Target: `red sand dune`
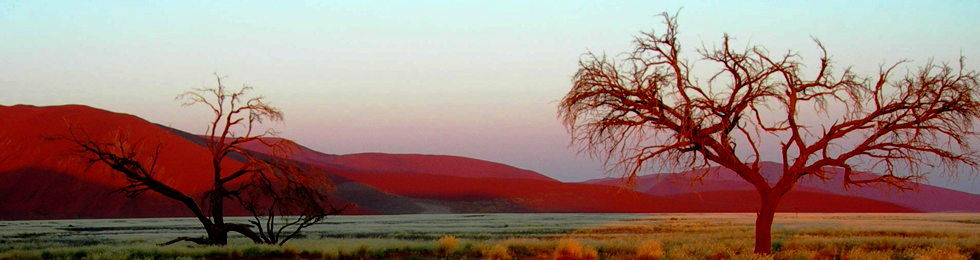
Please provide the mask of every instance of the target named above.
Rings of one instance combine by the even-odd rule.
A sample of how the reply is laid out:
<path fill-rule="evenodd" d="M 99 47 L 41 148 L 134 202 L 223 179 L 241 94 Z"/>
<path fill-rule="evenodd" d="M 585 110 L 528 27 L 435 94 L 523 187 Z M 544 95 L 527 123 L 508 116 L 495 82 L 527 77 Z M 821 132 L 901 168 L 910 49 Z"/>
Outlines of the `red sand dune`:
<path fill-rule="evenodd" d="M 158 179 L 191 196 L 199 196 L 209 189 L 211 181 L 210 155 L 206 149 L 142 119 L 131 115 L 115 113 L 79 105 L 44 107 L 18 105 L 9 107 L 0 106 L 0 202 L 0 219 L 78 218 L 125 217 L 161 217 L 190 216 L 189 211 L 181 205 L 153 192 L 147 192 L 130 200 L 122 194 L 109 192 L 126 185 L 124 177 L 100 164 L 87 168 L 87 164 L 69 151 L 74 147 L 70 142 L 62 140 L 44 140 L 44 137 L 55 137 L 68 135 L 69 124 L 77 129 L 83 129 L 93 140 L 108 141 L 120 134 L 129 135 L 132 143 L 141 139 L 147 152 L 158 144 L 164 143 L 158 163 Z M 222 165 L 227 169 L 236 169 L 240 162 L 227 161 Z M 229 207 L 229 215 L 245 215 L 244 211 Z"/>
<path fill-rule="evenodd" d="M 315 165 L 329 165 L 334 158 L 339 156 L 319 152 L 308 148 L 297 143 L 295 148 L 288 151 L 278 151 L 290 159 L 299 162 Z M 273 152 L 271 148 L 261 142 L 255 141 L 242 144 L 242 148 L 256 152 L 266 154 L 270 154 Z M 271 144 L 276 142 L 285 141 L 290 141 L 275 137 L 265 137 L 264 141 Z"/>
<path fill-rule="evenodd" d="M 24 168 L 0 173 L 0 196 L 4 202 L 0 207 L 0 219 L 10 220 L 15 219 L 55 219 L 78 218 L 118 218 L 123 217 L 136 218 L 159 217 L 188 217 L 193 215 L 181 204 L 157 194 L 149 192 L 132 199 L 117 193 L 109 194 L 117 188 L 79 179 L 71 174 L 42 168 Z"/>
<path fill-rule="evenodd" d="M 6 145 L 7 154 L 0 165 L 0 172 L 29 167 L 53 169 L 59 171 L 65 171 L 82 180 L 114 187 L 126 184 L 124 179 L 99 164 L 84 172 L 85 163 L 69 152 L 74 146 L 70 142 L 61 140 L 49 141 L 41 138 L 64 136 L 69 135 L 68 128 L 69 124 L 76 129 L 76 133 L 86 132 L 92 139 L 99 141 L 110 141 L 117 135 L 130 135 L 130 142 L 134 143 L 141 140 L 144 144 L 143 149 L 149 152 L 162 142 L 158 171 L 162 175 L 157 178 L 177 189 L 193 194 L 203 192 L 209 188 L 209 181 L 212 177 L 206 174 L 210 169 L 210 156 L 207 151 L 194 144 L 142 119 L 131 115 L 114 113 L 85 106 L 75 105 L 48 107 L 39 107 L 20 105 L 9 107 L 0 107 L 0 113 L 3 119 L 0 123 L 0 133 L 12 143 Z M 241 164 L 229 161 L 223 166 L 231 168 Z"/>

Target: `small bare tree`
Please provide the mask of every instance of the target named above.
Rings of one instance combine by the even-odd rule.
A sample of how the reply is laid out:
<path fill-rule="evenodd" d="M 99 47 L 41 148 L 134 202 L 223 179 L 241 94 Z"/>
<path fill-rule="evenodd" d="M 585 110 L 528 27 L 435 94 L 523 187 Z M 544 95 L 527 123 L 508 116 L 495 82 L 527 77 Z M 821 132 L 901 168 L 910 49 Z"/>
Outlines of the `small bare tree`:
<path fill-rule="evenodd" d="M 802 59 L 796 54 L 772 55 L 763 47 L 749 47 L 742 51 L 734 50 L 726 34 L 719 49 L 697 51 L 702 59 L 719 67 L 705 83 L 692 77 L 691 66 L 681 56 L 676 17 L 663 12 L 666 28 L 664 33 L 644 33 L 634 41 L 635 49 L 619 61 L 587 52 L 581 61 L 571 89 L 559 104 L 559 116 L 571 134 L 573 144 L 581 144 L 582 151 L 604 159 L 608 169 L 621 168 L 629 186 L 640 172 L 650 167 L 687 168 L 704 175 L 708 167 L 721 166 L 727 168 L 755 187 L 761 199 L 757 214 L 754 252 L 770 254 L 772 221 L 780 200 L 804 175 L 826 179 L 841 170 L 847 185 L 882 184 L 904 190 L 910 189 L 934 168 L 955 175 L 958 166 L 978 167 L 978 153 L 969 144 L 979 136 L 972 128 L 980 116 L 980 89 L 977 72 L 965 70 L 962 57 L 956 66 L 929 62 L 903 77 L 894 71 L 907 61 L 881 67 L 877 76 L 860 77 L 847 68 L 837 75 L 822 43 L 814 40 L 822 53 L 815 72 L 806 76 Z M 783 167 L 779 180 L 772 184 L 762 175 L 760 161 L 767 152 L 779 154 Z M 858 171 L 874 171 L 879 174 L 871 178 L 859 178 Z M 779 146 L 778 151 L 764 151 L 768 145 Z M 829 122 L 821 125 L 820 118 Z"/>
<path fill-rule="evenodd" d="M 339 208 L 331 206 L 325 193 L 335 190 L 330 180 L 321 172 L 314 168 L 306 168 L 291 162 L 274 161 L 264 165 L 267 169 L 252 175 L 250 181 L 245 183 L 233 193 L 244 208 L 252 214 L 253 220 L 248 221 L 257 227 L 258 235 L 265 243 L 282 245 L 288 240 L 297 236 L 302 229 L 314 225 L 328 216 L 339 214 L 353 205 L 349 204 Z M 294 143 L 291 147 L 297 147 Z M 277 223 L 277 217 L 281 222 Z"/>
<path fill-rule="evenodd" d="M 200 203 L 190 196 L 158 180 L 157 167 L 162 144 L 155 145 L 152 150 L 146 148 L 145 139 L 132 140 L 126 133 L 118 133 L 101 142 L 92 137 L 83 129 L 69 125 L 69 135 L 57 138 L 74 142 L 76 151 L 90 166 L 101 163 L 124 175 L 129 185 L 118 189 L 129 197 L 135 197 L 147 191 L 154 191 L 184 204 L 203 225 L 207 233 L 207 238 L 180 237 L 163 245 L 185 240 L 201 244 L 225 245 L 229 232 L 237 232 L 258 243 L 281 244 L 294 237 L 304 228 L 318 222 L 328 215 L 338 214 L 348 207 L 334 208 L 328 202 L 328 195 L 333 189 L 330 181 L 314 169 L 301 167 L 288 159 L 283 151 L 296 150 L 297 144 L 281 139 L 270 143 L 266 138 L 276 134 L 273 130 L 257 131 L 257 127 L 265 121 L 282 122 L 284 113 L 267 103 L 262 96 L 247 98 L 247 93 L 252 88 L 245 86 L 234 92 L 227 90 L 217 75 L 218 88 L 207 88 L 183 93 L 176 98 L 184 101 L 183 106 L 202 104 L 209 107 L 214 116 L 207 129 L 205 144 L 210 152 L 212 171 L 200 173 L 213 176 L 210 190 L 202 197 Z M 235 199 L 252 213 L 258 234 L 247 224 L 225 222 L 224 201 Z M 257 142 L 276 152 L 269 157 L 261 157 L 244 150 L 243 144 Z M 242 158 L 244 162 L 238 169 L 224 169 L 222 162 L 232 160 L 231 156 Z M 275 224 L 276 216 L 297 215 L 283 219 L 286 223 Z M 242 183 L 234 187 L 229 187 L 233 183 Z M 244 132 L 240 136 L 235 131 Z"/>

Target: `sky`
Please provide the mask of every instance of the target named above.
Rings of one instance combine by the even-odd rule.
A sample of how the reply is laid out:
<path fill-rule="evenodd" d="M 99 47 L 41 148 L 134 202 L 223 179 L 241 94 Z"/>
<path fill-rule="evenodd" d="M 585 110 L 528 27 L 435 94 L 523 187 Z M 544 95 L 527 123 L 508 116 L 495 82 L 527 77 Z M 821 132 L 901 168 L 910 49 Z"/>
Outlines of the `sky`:
<path fill-rule="evenodd" d="M 569 147 L 569 135 L 557 117 L 557 102 L 569 91 L 579 58 L 586 52 L 616 54 L 630 50 L 632 38 L 641 32 L 664 29 L 658 13 L 679 11 L 679 29 L 684 51 L 692 57 L 696 48 L 716 46 L 725 32 L 736 38 L 736 45 L 763 45 L 774 54 L 795 50 L 812 63 L 818 51 L 810 37 L 819 38 L 840 67 L 852 66 L 860 74 L 876 73 L 879 65 L 911 58 L 910 69 L 929 60 L 952 61 L 963 55 L 972 69 L 980 58 L 980 1 L 703 1 L 697 2 L 657 1 L 253 1 L 30 1 L 0 0 L 0 105 L 26 104 L 39 105 L 79 104 L 136 115 L 150 121 L 195 133 L 204 133 L 210 114 L 204 107 L 182 107 L 173 97 L 189 89 L 215 86 L 214 73 L 225 77 L 227 87 L 249 86 L 287 114 L 285 124 L 275 126 L 282 136 L 324 153 L 341 154 L 371 152 L 457 155 L 508 164 L 565 181 L 580 181 L 608 176 L 600 161 Z M 934 179 L 932 183 L 980 194 L 980 185 L 967 180 L 951 185 Z"/>

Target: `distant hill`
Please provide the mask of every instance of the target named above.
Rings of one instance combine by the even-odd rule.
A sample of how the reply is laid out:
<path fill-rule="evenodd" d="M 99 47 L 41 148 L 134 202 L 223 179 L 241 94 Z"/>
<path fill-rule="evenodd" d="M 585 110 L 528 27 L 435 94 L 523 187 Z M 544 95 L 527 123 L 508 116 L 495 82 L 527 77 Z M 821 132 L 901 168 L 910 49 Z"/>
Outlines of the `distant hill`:
<path fill-rule="evenodd" d="M 457 177 L 480 178 L 526 179 L 553 182 L 558 182 L 551 178 L 532 171 L 520 169 L 508 165 L 463 157 L 442 155 L 396 154 L 372 153 L 356 154 L 335 156 L 327 163 L 357 171 L 387 173 L 402 173 L 431 174 Z"/>
<path fill-rule="evenodd" d="M 443 155 L 367 153 L 340 155 L 325 154 L 308 148 L 304 146 L 300 146 L 298 151 L 291 151 L 290 158 L 296 161 L 331 168 L 341 168 L 356 171 L 378 173 L 423 174 L 430 174 L 459 177 L 476 178 L 506 178 L 539 180 L 557 182 L 556 180 L 536 172 L 522 169 L 503 164 L 464 157 Z M 261 153 L 267 154 L 271 152 L 267 147 L 257 142 L 245 144 L 245 148 Z M 276 141 L 277 138 L 269 138 L 269 141 Z"/>
<path fill-rule="evenodd" d="M 926 184 L 919 184 L 916 191 L 901 192 L 894 188 L 879 185 L 860 187 L 852 185 L 845 187 L 842 171 L 837 174 L 833 174 L 831 179 L 825 181 L 811 176 L 803 178 L 790 193 L 805 192 L 855 197 L 892 203 L 918 211 L 927 212 L 980 212 L 980 195 L 972 194 L 934 186 Z M 754 191 L 753 187 L 730 170 L 723 168 L 712 168 L 702 181 L 693 181 L 694 174 L 690 172 L 669 174 L 658 174 L 639 177 L 633 187 L 636 192 L 653 195 L 664 196 L 683 194 L 700 194 L 723 191 Z M 781 164 L 770 162 L 762 163 L 763 175 L 773 184 L 781 173 Z M 618 178 L 605 178 L 587 181 L 583 183 L 615 186 L 622 186 L 622 180 Z M 860 173 L 862 178 L 874 177 L 870 173 Z"/>
<path fill-rule="evenodd" d="M 588 183 L 563 183 L 534 172 L 492 162 L 447 155 L 388 154 L 372 153 L 348 155 L 332 155 L 303 147 L 290 158 L 300 163 L 322 169 L 337 187 L 333 203 L 356 203 L 360 207 L 350 214 L 375 214 L 548 212 L 641 213 L 677 212 L 753 212 L 758 199 L 754 192 L 746 192 L 741 181 L 720 173 L 719 179 L 708 179 L 719 184 L 695 188 L 681 176 L 652 180 L 643 179 L 635 192 L 620 187 L 615 179 L 598 180 Z M 160 179 L 193 196 L 199 196 L 208 189 L 210 164 L 202 137 L 151 123 L 137 117 L 78 105 L 43 107 L 20 105 L 0 108 L 0 202 L 0 219 L 179 217 L 191 215 L 184 207 L 151 191 L 132 199 L 112 191 L 126 184 L 122 177 L 100 165 L 89 168 L 69 151 L 73 146 L 65 141 L 51 141 L 44 138 L 67 135 L 69 123 L 97 140 L 109 140 L 117 134 L 129 135 L 131 140 L 142 140 L 146 146 L 161 143 Z M 960 205 L 936 206 L 951 201 L 974 200 L 976 195 L 939 191 L 944 201 L 934 203 L 933 208 L 908 206 L 895 199 L 873 197 L 881 194 L 842 193 L 830 188 L 816 186 L 791 192 L 779 207 L 782 212 L 911 212 L 941 210 Z M 230 215 L 245 215 L 244 210 L 229 208 Z M 256 154 L 269 153 L 258 146 L 250 146 Z M 227 168 L 234 168 L 242 162 L 227 161 Z"/>

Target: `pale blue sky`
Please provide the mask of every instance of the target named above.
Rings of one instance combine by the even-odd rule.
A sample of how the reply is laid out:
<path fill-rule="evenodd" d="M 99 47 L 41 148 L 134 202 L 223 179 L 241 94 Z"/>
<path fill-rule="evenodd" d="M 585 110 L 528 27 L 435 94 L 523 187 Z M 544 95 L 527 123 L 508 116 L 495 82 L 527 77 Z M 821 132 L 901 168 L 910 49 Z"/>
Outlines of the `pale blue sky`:
<path fill-rule="evenodd" d="M 580 55 L 588 50 L 613 54 L 628 50 L 632 37 L 651 28 L 662 29 L 658 13 L 684 7 L 680 14 L 680 32 L 685 49 L 691 55 L 696 47 L 718 43 L 723 32 L 733 35 L 740 44 L 760 44 L 777 54 L 792 48 L 811 58 L 817 53 L 810 36 L 819 37 L 840 66 L 853 65 L 858 72 L 875 72 L 879 64 L 910 57 L 920 64 L 932 56 L 939 60 L 954 60 L 962 53 L 974 69 L 979 61 L 980 1 L 917 2 L 794 1 L 718 2 L 621 1 L 591 2 L 547 1 L 371 1 L 260 3 L 241 1 L 168 1 L 145 3 L 112 0 L 85 4 L 78 1 L 0 1 L 0 104 L 51 105 L 77 103 L 130 114 L 192 132 L 203 132 L 208 115 L 205 110 L 181 107 L 172 97 L 190 88 L 214 86 L 212 72 L 228 76 L 228 85 L 248 84 L 286 112 L 287 124 L 278 127 L 284 136 L 322 152 L 338 154 L 369 152 L 451 154 L 505 163 L 571 182 L 602 177 L 600 164 L 567 148 L 568 136 L 556 117 L 556 102 L 567 92 Z"/>

